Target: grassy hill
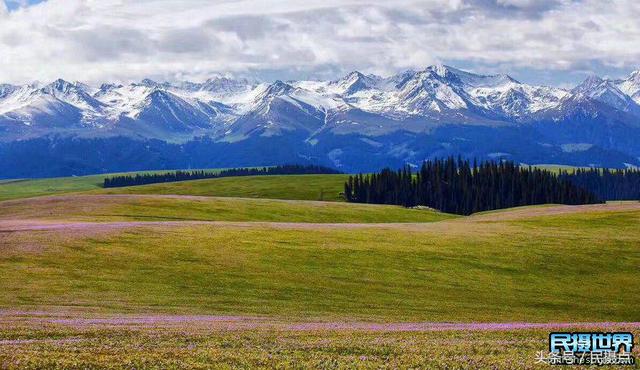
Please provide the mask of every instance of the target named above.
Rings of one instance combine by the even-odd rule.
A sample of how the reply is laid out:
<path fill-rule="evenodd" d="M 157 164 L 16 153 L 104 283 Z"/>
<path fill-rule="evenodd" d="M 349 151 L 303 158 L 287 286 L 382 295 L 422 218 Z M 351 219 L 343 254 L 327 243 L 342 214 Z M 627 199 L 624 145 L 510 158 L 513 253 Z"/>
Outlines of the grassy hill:
<path fill-rule="evenodd" d="M 103 189 L 102 185 L 105 177 L 117 175 L 116 174 L 44 179 L 4 180 L 0 183 L 0 201 L 5 200 L 81 192 L 90 192 L 102 194 L 168 194 L 220 196 L 304 200 L 342 201 L 338 194 L 343 191 L 343 187 L 348 175 L 303 175 L 269 176 L 235 177 L 156 184 L 143 186 Z"/>
<path fill-rule="evenodd" d="M 280 176 L 260 176 L 241 178 L 235 177 L 231 178 L 211 179 L 158 184 L 134 187 L 102 189 L 102 184 L 105 177 L 113 176 L 118 174 L 103 174 L 88 176 L 43 179 L 5 180 L 0 180 L 0 200 L 16 199 L 40 196 L 89 191 L 105 194 L 168 194 L 191 195 L 220 196 L 281 199 L 306 200 L 342 201 L 338 194 L 343 191 L 343 186 L 349 175 L 302 175 Z M 577 167 L 554 165 L 538 165 L 536 166 L 557 173 L 560 169 L 571 170 Z M 165 169 L 160 171 L 148 171 L 132 172 L 127 174 L 167 172 Z M 206 171 L 215 171 L 220 169 L 210 169 Z"/>
<path fill-rule="evenodd" d="M 273 176 L 262 176 L 232 177 L 146 185 L 141 186 L 105 189 L 94 192 L 102 194 L 163 194 L 234 197 L 282 199 L 295 200 L 309 200 L 342 201 L 339 193 L 344 191 L 344 184 L 349 175 L 275 175 Z"/>
<path fill-rule="evenodd" d="M 171 172 L 167 170 L 160 170 L 158 171 L 145 171 L 105 174 L 53 178 L 0 180 L 0 201 L 7 200 L 69 193 L 87 191 L 97 189 L 101 189 L 105 178 L 118 175 L 131 174 L 147 174 Z M 209 171 L 217 171 L 217 169 L 206 170 Z"/>
<path fill-rule="evenodd" d="M 547 323 L 629 322 L 633 324 L 578 324 L 554 329 L 584 331 L 632 331 L 637 334 L 640 296 L 632 292 L 640 276 L 640 202 L 622 202 L 584 206 L 543 205 L 500 210 L 463 217 L 400 207 L 337 202 L 346 175 L 320 175 L 223 178 L 112 189 L 100 189 L 104 175 L 74 178 L 1 182 L 0 206 L 0 368 L 384 368 L 533 368 L 536 352 L 546 349 L 550 327 L 534 329 L 490 329 L 472 329 L 493 322 Z M 445 328 L 415 332 L 413 322 Z M 466 323 L 470 329 L 445 329 L 449 322 Z"/>
<path fill-rule="evenodd" d="M 90 190 L 95 189 L 100 189 L 104 179 L 105 175 L 92 175 L 94 176 L 51 178 L 45 179 L 3 180 L 0 184 L 0 201 L 4 200 L 25 198 L 56 194 L 60 194 Z"/>
<path fill-rule="evenodd" d="M 0 220 L 38 219 L 43 220 L 100 222 L 113 221 L 238 221 L 333 223 L 377 223 L 400 222 L 432 222 L 458 217 L 453 215 L 427 210 L 408 209 L 396 206 L 309 201 L 296 201 L 265 199 L 254 199 L 223 197 L 211 197 L 160 195 L 75 195 L 33 198 L 0 202 Z"/>
<path fill-rule="evenodd" d="M 223 178 L 112 189 L 99 189 L 103 176 L 7 182 L 0 184 L 0 194 L 7 199 L 55 193 L 80 191 L 72 194 L 0 201 L 0 240 L 3 247 L 0 263 L 4 278 L 0 284 L 0 307 L 58 308 L 71 306 L 102 312 L 142 311 L 161 312 L 224 313 L 401 320 L 466 321 L 637 320 L 638 297 L 624 293 L 638 279 L 640 206 L 636 202 L 574 207 L 549 205 L 488 212 L 470 217 L 459 217 L 430 211 L 388 206 L 309 201 L 318 199 L 337 200 L 346 175 L 306 175 Z M 583 289 L 566 291 L 579 280 Z"/>
<path fill-rule="evenodd" d="M 623 207 L 614 205 L 591 208 L 545 208 L 530 218 L 525 214 L 500 218 L 499 213 L 421 224 L 362 227 L 302 225 L 192 224 L 120 225 L 116 228 L 85 224 L 53 230 L 35 229 L 2 233 L 0 308 L 56 310 L 80 310 L 91 312 L 152 312 L 206 314 L 255 314 L 289 318 L 395 321 L 514 321 L 537 322 L 560 321 L 638 321 L 639 296 L 628 290 L 638 282 L 640 259 L 640 205 L 628 203 Z M 94 213 L 51 215 L 49 221 L 61 216 L 66 220 L 93 214 L 101 221 L 104 213 L 96 209 Z M 5 210 L 4 218 L 17 216 Z M 48 207 L 33 211 L 35 216 Z M 336 202 L 335 207 L 349 206 Z M 296 202 L 281 202 L 293 206 Z"/>
<path fill-rule="evenodd" d="M 534 368 L 535 353 L 546 348 L 549 330 L 638 331 L 640 296 L 632 292 L 640 276 L 640 202 L 622 202 L 584 206 L 542 205 L 495 211 L 464 217 L 398 207 L 337 202 L 345 177 L 340 175 L 227 178 L 101 190 L 102 176 L 0 183 L 0 200 L 0 218 L 0 368 L 337 368 L 442 368 L 454 365 L 464 368 Z M 570 322 L 576 325 L 533 329 L 499 329 L 478 322 L 529 323 Z M 450 322 L 463 323 L 472 329 L 446 329 Z M 624 324 L 578 324 L 582 322 L 632 322 Z M 425 327 L 442 325 L 442 329 L 417 329 L 421 321 Z"/>

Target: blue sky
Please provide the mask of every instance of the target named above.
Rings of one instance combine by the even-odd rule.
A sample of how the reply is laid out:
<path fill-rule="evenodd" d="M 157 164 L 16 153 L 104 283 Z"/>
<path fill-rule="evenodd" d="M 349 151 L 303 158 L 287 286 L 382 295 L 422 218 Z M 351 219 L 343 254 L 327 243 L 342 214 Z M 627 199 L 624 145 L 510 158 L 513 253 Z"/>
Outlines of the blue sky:
<path fill-rule="evenodd" d="M 37 4 L 38 3 L 45 1 L 46 0 L 4 0 L 5 3 L 8 9 L 11 11 L 15 10 L 21 7 L 24 7 Z"/>
<path fill-rule="evenodd" d="M 569 87 L 591 74 L 614 78 L 621 77 L 640 67 L 640 2 L 631 0 L 295 0 L 5 0 L 0 5 L 0 82 L 21 83 L 37 80 L 46 81 L 61 78 L 90 82 L 139 80 L 146 77 L 162 80 L 201 80 L 216 74 L 251 77 L 264 80 L 334 78 L 354 70 L 385 75 L 441 63 L 480 73 L 506 73 L 525 82 Z"/>

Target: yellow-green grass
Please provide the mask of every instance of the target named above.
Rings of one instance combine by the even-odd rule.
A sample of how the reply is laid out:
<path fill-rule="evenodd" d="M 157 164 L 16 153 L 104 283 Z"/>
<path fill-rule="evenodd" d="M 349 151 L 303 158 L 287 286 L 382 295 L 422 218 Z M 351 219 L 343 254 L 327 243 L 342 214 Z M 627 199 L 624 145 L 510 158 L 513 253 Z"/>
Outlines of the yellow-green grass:
<path fill-rule="evenodd" d="M 0 256 L 0 307 L 16 309 L 73 309 L 104 313 L 149 312 L 198 314 L 264 315 L 302 320 L 311 319 L 389 321 L 492 322 L 557 322 L 640 321 L 640 295 L 634 293 L 640 276 L 640 210 L 613 210 L 606 212 L 570 213 L 529 219 L 484 221 L 462 218 L 409 227 L 398 225 L 370 228 L 221 225 L 150 226 L 112 229 L 98 226 L 54 231 L 35 230 L 0 233 L 2 252 Z"/>
<path fill-rule="evenodd" d="M 172 172 L 172 170 L 158 170 L 154 171 L 144 171 L 104 174 L 81 176 L 51 178 L 35 179 L 18 179 L 0 180 L 0 201 L 4 200 L 25 198 L 41 196 L 61 194 L 101 189 L 105 178 L 120 175 L 148 174 L 159 173 Z M 207 169 L 204 171 L 218 171 L 221 169 Z"/>
<path fill-rule="evenodd" d="M 602 171 L 602 167 L 578 166 L 565 165 L 555 164 L 538 164 L 536 165 L 531 165 L 532 167 L 540 169 L 549 171 L 557 174 L 561 172 L 574 173 L 575 171 L 580 169 L 585 170 L 589 170 L 593 168 L 596 168 Z M 616 170 L 616 168 L 608 168 L 611 170 Z M 522 164 L 522 166 L 527 166 L 526 164 Z"/>
<path fill-rule="evenodd" d="M 254 221 L 277 222 L 334 223 L 377 223 L 400 222 L 432 222 L 459 217 L 457 216 L 424 209 L 409 209 L 397 206 L 308 201 L 294 201 L 267 199 L 254 199 L 223 197 L 210 197 L 158 195 L 78 195 L 49 196 L 0 202 L 0 220 L 36 219 L 45 220 L 102 222 L 109 221 Z"/>
<path fill-rule="evenodd" d="M 232 177 L 157 184 L 129 187 L 104 189 L 96 192 L 102 194 L 171 194 L 184 195 L 215 196 L 301 200 L 343 201 L 343 199 L 339 194 L 344 191 L 344 183 L 348 180 L 348 175 L 276 175 L 268 176 Z"/>
<path fill-rule="evenodd" d="M 553 164 L 538 164 L 536 165 L 532 165 L 533 168 L 536 168 L 549 171 L 555 173 L 559 173 L 562 171 L 571 173 L 576 171 L 578 169 L 587 169 L 591 167 L 581 167 L 565 165 Z M 527 166 L 525 163 L 523 166 Z"/>
<path fill-rule="evenodd" d="M 537 353 L 548 349 L 549 330 L 497 331 L 391 332 L 331 331 L 212 330 L 204 325 L 200 328 L 187 325 L 170 328 L 150 326 L 141 328 L 114 326 L 100 329 L 58 324 L 41 325 L 22 323 L 0 325 L 0 339 L 5 338 L 7 342 L 0 347 L 0 367 L 8 369 L 45 369 L 58 368 L 103 369 L 142 368 L 165 369 L 191 369 L 232 368 L 249 369 L 264 368 L 335 369 L 399 369 L 550 369 L 549 365 L 536 363 Z M 622 326 L 615 330 L 631 331 L 637 336 L 639 330 Z M 636 344 L 633 355 L 640 358 L 640 348 Z M 576 330 L 593 331 L 594 326 Z"/>
<path fill-rule="evenodd" d="M 579 205 L 545 204 L 539 205 L 532 205 L 478 212 L 470 216 L 477 221 L 487 221 L 496 220 L 500 221 L 530 219 L 542 217 L 549 220 L 558 215 L 571 214 L 575 214 L 577 219 L 582 214 L 587 214 L 591 217 L 598 213 L 607 214 L 613 211 L 621 212 L 630 211 L 634 211 L 640 208 L 640 203 L 637 201 L 610 201 L 601 204 Z"/>
<path fill-rule="evenodd" d="M 343 191 L 344 183 L 349 175 L 298 175 L 235 177 L 177 182 L 118 188 L 103 189 L 102 185 L 105 177 L 110 177 L 118 174 L 106 174 L 80 177 L 70 177 L 43 179 L 3 180 L 0 184 L 0 201 L 6 200 L 80 192 L 86 192 L 106 194 L 168 194 L 218 196 L 304 200 L 342 201 L 343 199 L 339 194 Z M 166 171 L 147 171 L 142 173 L 164 172 Z"/>
<path fill-rule="evenodd" d="M 11 180 L 4 180 L 0 184 L 0 201 L 4 200 L 25 198 L 82 191 L 84 191 L 101 188 L 105 177 L 104 175 L 96 175 L 92 176 L 37 179 Z"/>

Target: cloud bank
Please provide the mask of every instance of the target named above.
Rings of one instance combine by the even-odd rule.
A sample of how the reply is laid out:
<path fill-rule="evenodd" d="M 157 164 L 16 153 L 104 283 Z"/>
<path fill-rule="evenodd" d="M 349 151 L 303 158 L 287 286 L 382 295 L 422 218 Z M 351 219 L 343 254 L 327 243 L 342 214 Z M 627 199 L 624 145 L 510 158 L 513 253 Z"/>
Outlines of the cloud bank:
<path fill-rule="evenodd" d="M 10 11 L 0 2 L 0 82 L 46 81 L 61 77 L 72 80 L 92 81 L 113 80 L 129 81 L 146 77 L 199 80 L 216 73 L 258 77 L 281 76 L 293 78 L 326 78 L 356 69 L 385 74 L 441 62 L 464 66 L 480 71 L 509 71 L 519 69 L 547 71 L 580 70 L 596 72 L 603 67 L 613 71 L 640 67 L 640 2 L 633 0 L 470 0 L 390 1 L 324 0 L 280 0 L 260 1 L 238 0 L 50 0 Z"/>

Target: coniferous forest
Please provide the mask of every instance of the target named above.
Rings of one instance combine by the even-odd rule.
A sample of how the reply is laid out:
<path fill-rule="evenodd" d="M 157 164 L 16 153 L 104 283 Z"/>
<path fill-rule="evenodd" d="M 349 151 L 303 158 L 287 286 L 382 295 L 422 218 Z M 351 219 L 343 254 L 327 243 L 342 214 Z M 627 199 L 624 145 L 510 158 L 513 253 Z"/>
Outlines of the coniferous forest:
<path fill-rule="evenodd" d="M 603 200 L 640 200 L 640 170 L 636 169 L 615 170 L 603 169 L 595 169 L 579 169 L 574 172 L 562 172 L 559 179 L 566 179 L 572 182 L 573 184 L 590 191 Z"/>
<path fill-rule="evenodd" d="M 415 174 L 409 166 L 397 171 L 386 169 L 374 174 L 351 176 L 345 184 L 345 197 L 347 201 L 363 203 L 393 204 L 407 207 L 426 206 L 445 212 L 466 215 L 482 211 L 520 206 L 551 203 L 572 205 L 602 203 L 601 198 L 589 189 L 585 189 L 573 183 L 568 173 L 560 176 L 546 170 L 520 166 L 510 162 L 485 161 L 472 164 L 467 160 L 450 158 L 426 161 Z"/>
<path fill-rule="evenodd" d="M 149 184 L 192 180 L 240 176 L 284 175 L 321 174 L 339 174 L 340 172 L 331 168 L 315 165 L 280 165 L 280 166 L 253 168 L 235 168 L 218 171 L 177 171 L 162 173 L 157 173 L 116 176 L 104 179 L 103 188 L 109 188 L 144 185 Z"/>

